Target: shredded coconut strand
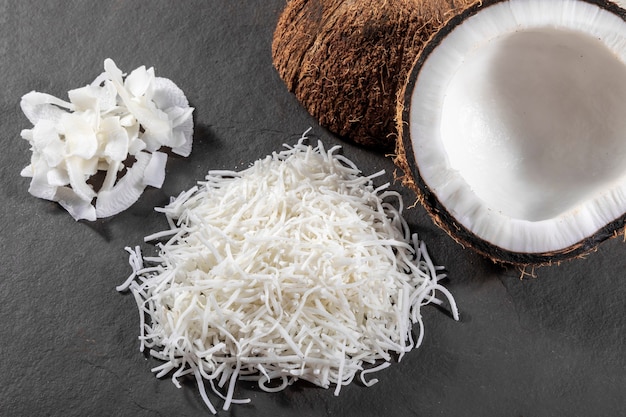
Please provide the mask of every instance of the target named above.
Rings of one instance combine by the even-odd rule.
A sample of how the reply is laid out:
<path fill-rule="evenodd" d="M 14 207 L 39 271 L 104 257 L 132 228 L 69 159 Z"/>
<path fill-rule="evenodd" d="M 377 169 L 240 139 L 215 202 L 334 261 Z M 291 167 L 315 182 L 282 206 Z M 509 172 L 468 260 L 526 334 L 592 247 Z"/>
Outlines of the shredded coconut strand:
<path fill-rule="evenodd" d="M 179 155 L 188 156 L 191 151 L 193 131 L 192 109 L 183 93 L 170 79 L 155 77 L 153 68 L 138 67 L 126 77 L 110 58 L 104 61 L 104 72 L 90 84 L 68 92 L 69 103 L 47 94 L 33 91 L 23 96 L 20 104 L 25 115 L 33 125 L 32 129 L 24 129 L 20 135 L 31 144 L 31 163 L 21 171 L 21 175 L 32 178 L 29 191 L 33 196 L 57 202 L 77 220 L 84 219 L 92 221 L 99 218 L 112 216 L 126 209 L 136 202 L 147 186 L 160 188 L 164 182 L 167 154 L 157 151 L 164 147 Z M 98 172 L 104 173 L 104 179 L 99 189 L 95 190 L 91 181 Z M 128 160 L 138 161 L 131 166 Z"/>
<path fill-rule="evenodd" d="M 216 395 L 224 400 L 223 408 L 245 400 L 233 400 L 236 380 L 255 380 L 262 391 L 279 392 L 300 378 L 327 389 L 334 384 L 336 396 L 359 372 L 364 385 L 371 386 L 376 380 L 365 381 L 364 375 L 386 368 L 393 359 L 421 345 L 423 330 L 420 308 L 429 302 L 442 303 L 436 293 L 442 294 L 451 307 L 453 318 L 459 317 L 453 297 L 439 282 L 444 276 L 428 255 L 424 244 L 412 235 L 402 215 L 401 195 L 384 187 L 373 188 L 372 177 L 363 176 L 354 164 L 338 153 L 339 146 L 326 151 L 320 142 L 315 148 L 305 144 L 305 136 L 294 146 L 264 158 L 241 172 L 210 171 L 205 180 L 188 192 L 184 192 L 159 211 L 164 213 L 172 230 L 154 234 L 150 238 L 170 238 L 158 244 L 159 256 L 143 259 L 139 248 L 127 249 L 133 273 L 117 290 L 133 292 L 140 314 L 140 350 L 149 349 L 152 356 L 165 362 L 153 370 L 159 378 L 171 372 L 174 384 L 182 375 L 193 374 L 206 406 L 215 413 L 202 381 L 207 379 Z M 416 342 L 411 338 L 412 325 L 418 323 L 419 334 Z M 386 200 L 393 198 L 399 202 L 399 210 Z"/>

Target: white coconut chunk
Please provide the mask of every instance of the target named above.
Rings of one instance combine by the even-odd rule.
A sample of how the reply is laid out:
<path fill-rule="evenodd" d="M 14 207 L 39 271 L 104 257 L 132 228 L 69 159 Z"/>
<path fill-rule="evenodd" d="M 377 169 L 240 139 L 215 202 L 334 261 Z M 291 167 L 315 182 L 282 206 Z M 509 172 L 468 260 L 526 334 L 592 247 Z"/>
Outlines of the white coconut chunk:
<path fill-rule="evenodd" d="M 102 135 L 104 135 L 105 148 L 103 153 L 105 157 L 109 158 L 113 161 L 122 162 L 128 157 L 129 151 L 129 139 L 127 130 L 121 125 L 119 117 L 108 117 L 102 120 L 101 127 Z M 134 154 L 138 152 L 137 150 Z"/>
<path fill-rule="evenodd" d="M 51 168 L 47 173 L 47 181 L 51 186 L 55 186 L 57 187 L 69 185 L 70 181 L 69 176 L 66 170 L 64 169 Z"/>
<path fill-rule="evenodd" d="M 129 74 L 124 81 L 124 85 L 132 95 L 136 97 L 140 97 L 151 91 L 149 91 L 151 86 L 154 82 L 155 77 L 153 68 L 148 69 L 144 66 L 140 66 Z"/>
<path fill-rule="evenodd" d="M 32 92 L 25 94 L 20 101 L 20 106 L 24 114 L 33 125 L 42 120 L 50 120 L 57 121 L 65 113 L 65 109 L 72 110 L 72 104 L 68 102 L 58 99 L 53 96 L 46 94 L 33 91 Z"/>
<path fill-rule="evenodd" d="M 185 109 L 189 107 L 188 101 L 182 90 L 171 80 L 161 77 L 155 77 L 155 86 L 152 99 L 159 107 L 164 109 L 173 108 L 178 108 Z"/>
<path fill-rule="evenodd" d="M 30 142 L 32 153 L 31 164 L 22 170 L 21 175 L 32 178 L 29 190 L 35 196 L 55 201 L 56 187 L 67 186 L 74 193 L 68 196 L 67 191 L 63 191 L 65 198 L 63 205 L 76 219 L 90 219 L 94 217 L 74 201 L 78 198 L 90 205 L 102 197 L 103 201 L 94 207 L 99 217 L 113 215 L 135 202 L 146 186 L 160 187 L 164 181 L 167 153 L 157 151 L 164 147 L 184 156 L 190 155 L 193 130 L 192 111 L 182 91 L 170 80 L 163 78 L 157 79 L 153 68 L 139 67 L 126 77 L 110 58 L 104 61 L 104 71 L 91 84 L 68 91 L 69 102 L 54 97 L 50 95 L 33 91 L 23 96 L 20 104 L 24 113 L 34 126 L 21 132 L 21 137 Z M 104 182 L 94 188 L 92 179 L 99 172 L 104 173 Z M 137 161 L 123 177 L 124 163 L 132 164 L 136 157 Z M 152 99 L 158 89 L 158 102 Z"/>
<path fill-rule="evenodd" d="M 101 76 L 96 78 L 90 85 L 92 89 L 92 93 L 96 95 L 97 97 L 99 107 L 102 114 L 117 113 L 118 116 L 124 113 L 124 109 L 118 106 L 117 97 L 117 91 L 114 85 L 107 77 L 107 73 L 103 73 Z"/>
<path fill-rule="evenodd" d="M 75 156 L 87 159 L 94 157 L 98 148 L 98 140 L 92 125 L 80 113 L 65 113 L 61 119 L 61 124 L 64 134 L 68 156 Z"/>
<path fill-rule="evenodd" d="M 152 152 L 159 150 L 163 147 L 170 137 L 173 137 L 171 126 L 168 121 L 168 126 L 157 126 L 157 128 L 146 128 L 140 139 L 145 143 L 147 151 Z"/>
<path fill-rule="evenodd" d="M 98 193 L 105 191 L 111 190 L 117 181 L 118 175 L 125 165 L 120 161 L 112 161 L 109 165 L 106 172 L 102 185 Z"/>
<path fill-rule="evenodd" d="M 53 200 L 56 201 L 76 220 L 85 220 L 92 221 L 96 220 L 96 211 L 90 201 L 86 200 L 75 192 L 73 188 L 65 187 L 58 187 Z"/>
<path fill-rule="evenodd" d="M 144 177 L 146 168 L 152 156 L 146 152 L 140 152 L 136 157 L 136 162 L 129 168 L 124 176 L 110 189 L 100 191 L 95 206 L 97 218 L 109 217 L 117 214 L 127 209 L 138 200 L 145 188 Z"/>
<path fill-rule="evenodd" d="M 49 167 L 43 159 L 33 156 L 31 164 L 29 165 L 30 169 L 26 169 L 22 170 L 22 175 L 25 176 L 31 177 L 31 181 L 29 187 L 29 193 L 34 196 L 40 198 L 54 201 L 56 192 L 57 186 L 53 185 L 48 182 L 48 175 Z"/>
<path fill-rule="evenodd" d="M 28 190 L 30 194 L 36 197 L 43 199 L 52 201 L 56 201 L 56 193 L 58 188 L 56 185 L 52 185 L 45 181 L 38 180 L 38 178 L 33 176 L 33 179 L 30 184 Z M 46 178 L 47 181 L 47 175 Z"/>
<path fill-rule="evenodd" d="M 165 179 L 165 171 L 167 159 L 167 154 L 160 152 L 153 152 L 151 156 L 150 160 L 146 167 L 144 174 L 144 184 L 147 186 L 151 186 L 160 189 Z"/>
<path fill-rule="evenodd" d="M 119 84 L 123 84 L 123 78 L 124 74 L 117 66 L 114 61 L 110 58 L 106 58 L 104 61 L 104 70 L 106 74 L 106 78 L 110 81 L 115 82 Z"/>
<path fill-rule="evenodd" d="M 173 152 L 182 156 L 187 156 L 191 153 L 193 130 L 193 123 L 192 114 L 194 109 L 188 105 L 188 101 L 181 89 L 169 79 L 160 77 L 156 77 L 153 101 L 168 114 L 168 116 L 172 121 L 173 132 L 172 141 L 166 144 L 171 147 Z"/>
<path fill-rule="evenodd" d="M 72 156 L 67 158 L 66 159 L 66 163 L 67 171 L 71 186 L 74 192 L 81 198 L 88 202 L 95 198 L 97 194 L 91 186 L 87 182 L 89 175 L 84 173 L 88 170 L 86 166 L 87 164 L 85 160 L 79 157 Z"/>
<path fill-rule="evenodd" d="M 41 155 L 45 160 L 49 167 L 55 167 L 63 161 L 65 156 L 65 150 L 66 144 L 59 136 L 56 123 L 47 119 L 43 119 L 33 127 L 33 128 L 30 132 L 30 141 L 33 147 L 33 151 Z M 22 133 L 22 137 L 24 137 L 24 133 Z"/>
<path fill-rule="evenodd" d="M 88 110 L 93 110 L 99 113 L 99 98 L 95 91 L 100 89 L 90 86 L 92 85 L 88 85 L 83 87 L 76 89 L 68 91 L 68 96 L 70 100 L 74 107 L 73 108 L 75 112 L 80 112 Z"/>
<path fill-rule="evenodd" d="M 142 151 L 146 150 L 147 148 L 146 142 L 142 139 L 136 136 L 131 139 L 129 144 L 128 151 L 129 155 L 136 155 Z"/>
<path fill-rule="evenodd" d="M 190 142 L 193 123 L 191 119 L 192 111 L 194 109 L 185 109 L 177 107 L 173 107 L 166 110 L 168 117 L 172 120 L 173 134 L 168 140 L 167 146 L 171 147 L 173 149 L 183 148 Z"/>
<path fill-rule="evenodd" d="M 28 106 L 53 105 L 70 110 L 73 110 L 74 107 L 72 103 L 58 98 L 49 94 L 33 91 L 32 91 L 21 98 L 26 104 Z"/>
<path fill-rule="evenodd" d="M 187 111 L 188 117 L 178 124 L 176 124 L 173 130 L 173 138 L 174 136 L 172 151 L 173 152 L 184 157 L 189 156 L 192 150 L 193 140 L 192 141 L 193 133 L 193 120 L 190 112 Z M 180 116 L 176 120 L 181 121 Z"/>
<path fill-rule="evenodd" d="M 161 140 L 168 135 L 171 129 L 171 123 L 166 115 L 159 109 L 150 105 L 146 100 L 136 100 L 126 89 L 123 84 L 115 80 L 111 81 L 116 88 L 117 92 L 123 103 L 136 118 L 140 124 L 144 126 L 147 131 L 152 131 L 152 136 Z"/>
<path fill-rule="evenodd" d="M 180 143 L 182 144 L 172 148 L 172 152 L 178 155 L 185 156 L 183 157 L 189 156 L 192 150 L 192 140 L 190 140 L 190 137 L 183 132 L 174 129 L 173 134 L 176 138 L 175 143 Z"/>
<path fill-rule="evenodd" d="M 569 247 L 590 236 L 626 212 L 626 171 L 623 162 L 626 157 L 626 24 L 621 17 L 591 2 L 576 0 L 510 0 L 497 3 L 466 19 L 447 34 L 429 55 L 422 67 L 412 92 L 410 126 L 415 159 L 423 181 L 456 220 L 481 239 L 506 250 L 521 253 L 547 253 Z"/>
<path fill-rule="evenodd" d="M 20 176 L 25 177 L 33 177 L 33 173 L 32 164 L 31 166 L 30 164 L 25 167 L 24 167 L 20 173 Z"/>

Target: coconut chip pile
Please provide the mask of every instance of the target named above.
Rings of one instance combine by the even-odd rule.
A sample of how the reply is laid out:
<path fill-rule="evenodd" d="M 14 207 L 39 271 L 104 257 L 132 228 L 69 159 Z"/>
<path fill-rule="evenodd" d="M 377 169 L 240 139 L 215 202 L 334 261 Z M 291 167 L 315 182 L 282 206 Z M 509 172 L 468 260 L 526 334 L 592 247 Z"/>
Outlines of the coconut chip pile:
<path fill-rule="evenodd" d="M 77 220 L 83 219 L 91 221 L 120 213 L 136 202 L 147 186 L 160 188 L 164 180 L 167 155 L 163 150 L 168 148 L 175 154 L 189 156 L 192 146 L 193 124 L 191 109 L 183 92 L 169 79 L 155 76 L 153 68 L 138 67 L 126 77 L 110 58 L 104 61 L 104 72 L 90 84 L 68 92 L 69 102 L 44 93 L 33 91 L 22 97 L 21 108 L 34 128 L 22 130 L 21 136 L 31 144 L 31 163 L 20 172 L 22 176 L 31 178 L 29 191 L 33 196 L 57 202 Z"/>
<path fill-rule="evenodd" d="M 165 215 L 170 228 L 146 237 L 146 241 L 157 241 L 158 255 L 142 256 L 139 246 L 127 249 L 133 272 L 118 291 L 131 290 L 137 303 L 140 319 L 140 348 L 162 362 L 152 370 L 159 377 L 170 375 L 176 386 L 186 374 L 195 377 L 202 398 L 213 414 L 217 411 L 207 393 L 207 387 L 223 400 L 223 410 L 232 404 L 250 401 L 233 397 L 237 380 L 253 380 L 265 391 L 280 391 L 299 379 L 327 389 L 334 385 L 336 395 L 359 374 L 365 386 L 375 383 L 364 375 L 385 368 L 422 343 L 423 327 L 420 309 L 424 304 L 448 302 L 455 320 L 459 318 L 453 297 L 439 282 L 445 275 L 430 259 L 423 242 L 410 233 L 402 214 L 402 197 L 385 185 L 375 188 L 373 181 L 380 173 L 364 177 L 353 162 L 338 153 L 339 146 L 326 151 L 320 142 L 316 147 L 306 145 L 304 137 L 294 146 L 259 160 L 242 172 L 210 171 L 205 180 L 172 200 L 166 207 L 156 209 Z M 413 324 L 418 324 L 417 340 L 412 339 Z"/>

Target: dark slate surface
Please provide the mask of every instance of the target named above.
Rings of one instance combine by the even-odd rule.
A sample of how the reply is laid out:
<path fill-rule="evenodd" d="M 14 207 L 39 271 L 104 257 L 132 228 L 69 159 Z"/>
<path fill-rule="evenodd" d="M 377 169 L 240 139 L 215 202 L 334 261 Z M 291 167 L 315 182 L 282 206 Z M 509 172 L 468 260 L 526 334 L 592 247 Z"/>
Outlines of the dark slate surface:
<path fill-rule="evenodd" d="M 0 95 L 3 151 L 0 155 L 1 232 L 0 237 L 0 416 L 198 416 L 209 415 L 192 382 L 178 390 L 167 377 L 158 381 L 149 370 L 158 363 L 138 351 L 138 316 L 132 296 L 114 291 L 130 272 L 123 246 L 141 244 L 143 236 L 166 228 L 165 219 L 152 208 L 166 203 L 169 197 L 193 186 L 210 169 L 239 169 L 288 143 L 293 143 L 308 128 L 327 145 L 339 144 L 366 174 L 385 169 L 389 173 L 382 180 L 393 180 L 393 164 L 387 157 L 346 143 L 320 128 L 287 91 L 271 65 L 270 49 L 272 32 L 285 0 L 163 1 L 0 1 L 0 71 L 3 89 Z M 535 271 L 539 277 L 520 279 L 519 271 L 500 268 L 459 246 L 434 226 L 419 206 L 405 211 L 411 227 L 425 239 L 435 261 L 448 267 L 449 282 L 463 316 L 458 323 L 436 308 L 424 308 L 426 334 L 423 346 L 378 375 L 380 382 L 369 389 L 356 384 L 343 388 L 341 395 L 300 383 L 278 394 L 263 393 L 249 384 L 239 384 L 235 395 L 252 397 L 251 405 L 236 406 L 220 415 L 243 416 L 575 416 L 618 416 L 626 410 L 626 256 L 626 244 L 619 238 L 606 243 L 590 257 Z M 28 144 L 19 137 L 20 130 L 30 126 L 19 108 L 20 96 L 34 89 L 64 97 L 67 91 L 90 82 L 100 72 L 105 57 L 111 57 L 126 72 L 141 65 L 154 66 L 158 75 L 175 80 L 195 107 L 196 133 L 192 157 L 170 159 L 164 189 L 147 191 L 136 206 L 118 216 L 93 223 L 77 222 L 54 204 L 28 195 L 28 180 L 18 175 L 30 158 Z M 396 183 L 408 203 L 415 197 Z"/>

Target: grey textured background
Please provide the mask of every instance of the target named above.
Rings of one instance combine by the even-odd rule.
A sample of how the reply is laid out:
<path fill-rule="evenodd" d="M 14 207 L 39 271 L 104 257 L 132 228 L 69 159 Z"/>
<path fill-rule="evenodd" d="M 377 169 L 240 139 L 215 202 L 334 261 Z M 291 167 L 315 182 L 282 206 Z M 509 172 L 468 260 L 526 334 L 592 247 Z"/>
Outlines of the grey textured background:
<path fill-rule="evenodd" d="M 0 49 L 2 148 L 0 155 L 1 232 L 0 246 L 0 416 L 208 416 L 193 382 L 178 390 L 167 377 L 158 381 L 149 370 L 158 363 L 138 352 L 138 317 L 133 297 L 114 290 L 130 273 L 124 246 L 142 244 L 143 236 L 166 228 L 165 219 L 152 208 L 166 203 L 169 197 L 193 186 L 210 169 L 239 169 L 288 143 L 294 143 L 307 128 L 327 146 L 337 144 L 367 175 L 384 168 L 388 174 L 378 182 L 393 180 L 393 164 L 389 158 L 344 142 L 320 128 L 287 91 L 271 64 L 271 35 L 285 0 L 131 1 L 0 1 Z M 513 416 L 617 416 L 626 411 L 626 245 L 621 238 L 607 242 L 586 259 L 538 270 L 536 278 L 520 279 L 519 271 L 499 268 L 461 247 L 434 226 L 419 206 L 404 213 L 413 230 L 425 240 L 435 261 L 448 267 L 448 288 L 454 293 L 463 319 L 457 323 L 437 308 L 424 308 L 426 332 L 423 346 L 377 376 L 381 381 L 370 389 L 353 383 L 334 398 L 332 392 L 300 383 L 278 394 L 263 393 L 249 384 L 240 384 L 235 395 L 252 397 L 251 405 L 234 406 L 222 416 Z M 170 159 L 163 189 L 147 191 L 136 206 L 116 217 L 91 223 L 77 222 L 53 203 L 37 199 L 27 193 L 29 180 L 18 175 L 30 158 L 27 142 L 20 139 L 19 130 L 30 127 L 18 106 L 20 97 L 32 89 L 64 97 L 67 91 L 90 82 L 100 71 L 105 57 L 112 57 L 121 69 L 129 71 L 141 65 L 154 66 L 158 75 L 175 80 L 195 107 L 196 135 L 191 157 Z M 395 183 L 409 205 L 415 196 Z"/>

